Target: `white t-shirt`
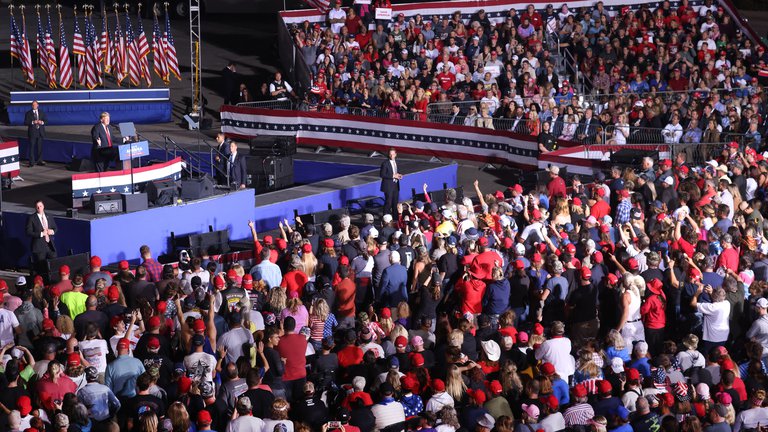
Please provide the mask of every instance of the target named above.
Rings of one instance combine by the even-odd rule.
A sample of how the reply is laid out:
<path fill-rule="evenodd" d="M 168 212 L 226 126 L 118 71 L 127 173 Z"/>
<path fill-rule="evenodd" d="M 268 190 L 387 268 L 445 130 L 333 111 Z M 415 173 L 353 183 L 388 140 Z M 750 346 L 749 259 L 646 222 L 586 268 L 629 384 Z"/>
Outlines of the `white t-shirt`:
<path fill-rule="evenodd" d="M 130 343 L 130 348 L 131 354 L 135 350 L 137 343 L 139 339 L 135 336 L 135 332 L 140 328 L 134 324 L 132 333 L 131 331 L 128 336 Z M 113 354 L 117 354 L 117 345 L 120 340 L 121 339 L 126 337 L 125 333 L 124 335 L 113 335 L 110 339 L 109 344 Z"/>
<path fill-rule="evenodd" d="M 729 302 L 724 300 L 716 303 L 697 303 L 697 310 L 704 315 L 703 322 L 703 340 L 713 342 L 722 342 L 728 340 L 729 334 L 729 324 L 730 306 Z"/>
<path fill-rule="evenodd" d="M 188 376 L 194 380 L 197 379 L 204 380 L 212 384 L 213 384 L 213 378 L 212 374 L 216 366 L 216 360 L 214 356 L 204 352 L 196 352 L 186 356 L 183 363 L 186 369 Z"/>
<path fill-rule="evenodd" d="M 19 321 L 14 313 L 4 308 L 0 308 L 0 346 L 4 346 L 14 342 L 14 328 L 19 326 Z"/>
<path fill-rule="evenodd" d="M 337 9 L 332 9 L 328 12 L 328 16 L 330 20 L 337 19 L 341 19 L 346 20 L 346 13 L 342 8 Z M 343 21 L 342 23 L 331 23 L 331 29 L 333 33 L 338 34 L 343 26 L 345 25 Z"/>
<path fill-rule="evenodd" d="M 107 342 L 102 339 L 93 339 L 91 340 L 84 340 L 79 342 L 79 346 L 85 360 L 98 370 L 101 374 L 105 373 L 107 365 L 106 359 L 108 352 Z"/>

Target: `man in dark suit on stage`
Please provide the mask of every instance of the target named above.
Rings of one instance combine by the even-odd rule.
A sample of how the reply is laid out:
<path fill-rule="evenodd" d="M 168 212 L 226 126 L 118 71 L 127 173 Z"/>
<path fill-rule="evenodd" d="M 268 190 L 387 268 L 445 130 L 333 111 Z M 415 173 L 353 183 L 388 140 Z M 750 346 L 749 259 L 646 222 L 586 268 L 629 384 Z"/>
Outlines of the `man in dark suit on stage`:
<path fill-rule="evenodd" d="M 237 104 L 239 101 L 239 89 L 238 76 L 234 62 L 230 61 L 224 69 L 222 69 L 222 95 L 224 100 L 224 104 Z"/>
<path fill-rule="evenodd" d="M 52 218 L 48 218 L 45 212 L 45 207 L 42 200 L 37 200 L 35 203 L 36 212 L 29 216 L 26 226 L 26 234 L 31 240 L 31 253 L 33 268 L 38 272 L 38 264 L 44 262 L 57 256 L 53 238 L 57 233 L 56 221 Z"/>
<path fill-rule="evenodd" d="M 245 155 L 239 154 L 236 141 L 230 142 L 229 173 L 230 186 L 234 189 L 245 189 L 246 185 L 247 172 Z"/>
<path fill-rule="evenodd" d="M 230 148 L 231 140 L 225 137 L 224 133 L 219 132 L 216 137 L 218 155 L 216 153 L 215 159 L 217 163 L 217 167 L 219 171 L 216 172 L 216 179 L 218 184 L 223 185 L 227 185 L 226 173 L 228 172 L 229 160 L 231 153 Z"/>
<path fill-rule="evenodd" d="M 398 172 L 396 160 L 397 154 L 395 148 L 390 148 L 388 154 L 388 160 L 382 163 L 380 169 L 381 185 L 380 190 L 384 193 L 385 199 L 385 203 L 383 209 L 383 214 L 390 214 L 393 218 L 397 218 L 397 205 L 400 187 L 400 181 L 403 176 Z"/>
<path fill-rule="evenodd" d="M 117 161 L 118 156 L 117 147 L 120 144 L 118 138 L 113 135 L 110 129 L 110 116 L 108 112 L 102 112 L 100 116 L 100 121 L 92 127 L 91 131 L 92 143 L 91 158 L 97 172 L 101 172 L 106 171 L 113 160 Z"/>
<path fill-rule="evenodd" d="M 39 105 L 37 101 L 32 101 L 32 107 L 25 115 L 25 124 L 28 128 L 28 137 L 29 141 L 28 154 L 28 167 L 32 167 L 36 164 L 41 165 L 46 165 L 42 159 L 43 141 L 45 138 L 45 125 L 47 122 L 47 115 L 39 109 Z"/>

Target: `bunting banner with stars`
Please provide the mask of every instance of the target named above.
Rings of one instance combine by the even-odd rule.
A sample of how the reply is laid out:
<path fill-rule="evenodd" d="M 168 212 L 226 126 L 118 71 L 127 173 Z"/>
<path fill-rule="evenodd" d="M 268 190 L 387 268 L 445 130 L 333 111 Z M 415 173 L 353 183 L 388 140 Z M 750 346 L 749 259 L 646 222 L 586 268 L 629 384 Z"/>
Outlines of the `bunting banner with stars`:
<path fill-rule="evenodd" d="M 538 145 L 533 137 L 510 132 L 436 123 L 345 115 L 330 113 L 289 111 L 229 106 L 222 106 L 221 111 L 222 131 L 230 137 L 244 139 L 259 135 L 296 136 L 297 145 L 335 147 L 384 152 L 392 146 L 402 153 L 486 162 L 498 162 L 523 168 L 537 168 Z"/>
<path fill-rule="evenodd" d="M 548 4 L 555 4 L 554 12 L 560 13 L 562 3 L 556 3 L 549 1 L 540 1 L 515 3 L 508 0 L 461 0 L 459 1 L 440 1 L 418 2 L 392 5 L 392 15 L 393 19 L 389 24 L 390 28 L 399 18 L 399 14 L 403 15 L 401 22 L 405 23 L 419 15 L 426 18 L 434 16 L 445 17 L 450 19 L 455 11 L 462 11 L 462 18 L 465 23 L 477 19 L 476 12 L 480 9 L 484 10 L 489 21 L 494 24 L 503 23 L 510 9 L 516 9 L 519 17 L 526 9 L 527 5 L 532 4 L 539 13 L 543 15 Z M 311 25 L 320 24 L 324 29 L 327 25 L 327 13 L 323 13 L 317 9 L 302 9 L 279 12 L 286 26 L 299 25 L 308 20 Z M 622 8 L 627 7 L 629 11 L 636 11 L 640 9 L 642 4 L 649 4 L 652 10 L 662 3 L 646 0 L 603 0 L 605 12 L 610 18 L 622 14 Z M 595 5 L 594 0 L 577 0 L 566 2 L 569 9 L 573 15 L 583 6 L 591 12 Z M 692 0 L 688 3 L 698 11 L 698 6 L 704 4 L 704 0 Z M 673 8 L 680 2 L 672 1 Z"/>
<path fill-rule="evenodd" d="M 10 174 L 12 175 L 20 170 L 20 162 L 18 141 L 10 141 L 8 142 L 0 142 L 0 174 L 12 173 Z"/>
<path fill-rule="evenodd" d="M 72 176 L 72 200 L 89 200 L 93 194 L 104 193 L 116 193 L 127 194 L 132 192 L 130 170 L 122 170 L 99 173 L 77 174 Z M 180 156 L 167 162 L 133 169 L 133 191 L 143 190 L 144 184 L 151 181 L 167 179 L 180 180 L 182 169 L 185 163 Z"/>

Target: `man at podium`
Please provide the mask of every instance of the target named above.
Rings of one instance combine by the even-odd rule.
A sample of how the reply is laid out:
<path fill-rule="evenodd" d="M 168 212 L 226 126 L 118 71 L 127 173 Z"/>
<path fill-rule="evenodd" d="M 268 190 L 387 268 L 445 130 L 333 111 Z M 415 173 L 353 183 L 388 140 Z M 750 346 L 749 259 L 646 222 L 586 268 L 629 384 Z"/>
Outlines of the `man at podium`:
<path fill-rule="evenodd" d="M 102 172 L 108 169 L 112 161 L 115 161 L 117 167 L 118 156 L 119 156 L 117 147 L 120 143 L 119 139 L 113 135 L 110 129 L 110 116 L 108 112 L 102 112 L 98 123 L 92 127 L 91 132 L 92 142 L 91 159 L 95 167 L 96 172 Z"/>

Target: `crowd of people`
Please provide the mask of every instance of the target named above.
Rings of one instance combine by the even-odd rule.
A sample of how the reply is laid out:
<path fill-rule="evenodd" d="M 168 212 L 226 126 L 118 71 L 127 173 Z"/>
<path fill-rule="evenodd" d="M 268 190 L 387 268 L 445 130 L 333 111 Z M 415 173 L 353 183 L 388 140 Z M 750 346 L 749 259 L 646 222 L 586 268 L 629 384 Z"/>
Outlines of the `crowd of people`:
<path fill-rule="evenodd" d="M 480 10 L 459 10 L 448 16 L 396 15 L 391 22 L 375 19 L 376 7 L 391 7 L 389 0 L 378 0 L 370 4 L 356 4 L 344 10 L 338 1 L 328 14 L 326 26 L 306 21 L 289 29 L 314 78 L 308 104 L 320 110 L 440 122 L 511 131 L 536 136 L 545 131 L 557 139 L 590 143 L 659 143 L 724 142 L 759 143 L 766 128 L 761 79 L 768 75 L 768 56 L 763 45 L 754 43 L 727 11 L 708 0 L 694 7 L 686 0 L 673 5 L 668 1 L 628 6 L 609 12 L 602 2 L 572 10 L 565 4 L 557 8 L 550 4 L 538 11 L 532 4 L 519 13 L 514 7 L 501 19 Z M 564 68 L 559 56 L 569 58 Z"/>
<path fill-rule="evenodd" d="M 280 222 L 275 235 L 258 235 L 252 222 L 253 261 L 235 263 L 184 254 L 178 263 L 160 264 L 145 245 L 140 265 L 119 262 L 113 274 L 95 255 L 85 270 L 60 267 L 57 281 L 20 277 L 12 287 L 0 281 L 1 429 L 14 432 L 188 431 L 342 431 L 535 432 L 578 431 L 611 432 L 736 432 L 756 430 L 767 424 L 768 256 L 764 202 L 768 192 L 768 159 L 733 142 L 702 165 L 689 164 L 682 152 L 672 160 L 645 159 L 641 167 L 597 172 L 592 182 L 562 178 L 558 166 L 551 166 L 547 183 L 526 188 L 517 183 L 503 190 L 482 191 L 477 180 L 464 197 L 449 189 L 437 203 L 426 190 L 422 201 L 397 203 L 394 214 L 342 217 L 335 225 Z"/>

